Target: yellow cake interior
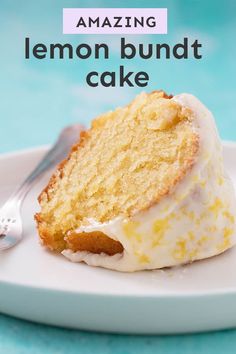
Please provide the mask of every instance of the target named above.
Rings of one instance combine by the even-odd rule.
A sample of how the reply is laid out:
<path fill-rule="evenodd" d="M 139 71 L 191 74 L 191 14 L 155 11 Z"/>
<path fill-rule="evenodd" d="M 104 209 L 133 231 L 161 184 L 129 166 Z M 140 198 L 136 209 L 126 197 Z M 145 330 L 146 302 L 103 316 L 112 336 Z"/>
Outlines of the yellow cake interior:
<path fill-rule="evenodd" d="M 74 250 L 87 250 L 94 253 L 104 252 L 111 255 L 122 251 L 123 247 L 120 243 L 99 232 L 77 234 L 75 230 L 81 225 L 85 225 L 92 219 L 98 222 L 106 222 L 115 218 L 120 215 L 128 217 L 151 207 L 171 192 L 177 183 L 181 181 L 193 165 L 199 148 L 199 137 L 194 128 L 192 112 L 172 100 L 161 91 L 156 91 L 149 94 L 142 93 L 127 106 L 102 115 L 93 121 L 91 129 L 82 133 L 79 143 L 75 146 L 67 160 L 62 163 L 39 198 L 41 210 L 36 216 L 40 236 L 44 244 L 54 251 L 61 251 L 66 248 Z"/>

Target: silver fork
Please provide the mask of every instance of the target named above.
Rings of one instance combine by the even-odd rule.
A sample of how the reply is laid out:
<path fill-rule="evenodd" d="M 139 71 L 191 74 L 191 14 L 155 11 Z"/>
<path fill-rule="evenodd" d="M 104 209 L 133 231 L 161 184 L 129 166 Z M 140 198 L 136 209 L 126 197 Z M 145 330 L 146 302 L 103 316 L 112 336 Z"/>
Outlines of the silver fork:
<path fill-rule="evenodd" d="M 31 188 L 39 179 L 43 174 L 45 172 L 56 165 L 67 156 L 72 146 L 79 138 L 79 133 L 84 128 L 80 125 L 72 125 L 64 128 L 55 144 L 48 152 L 33 171 L 10 197 L 0 210 L 0 251 L 2 251 L 10 248 L 17 244 L 22 238 L 23 232 L 21 214 L 21 207 L 24 199 Z"/>

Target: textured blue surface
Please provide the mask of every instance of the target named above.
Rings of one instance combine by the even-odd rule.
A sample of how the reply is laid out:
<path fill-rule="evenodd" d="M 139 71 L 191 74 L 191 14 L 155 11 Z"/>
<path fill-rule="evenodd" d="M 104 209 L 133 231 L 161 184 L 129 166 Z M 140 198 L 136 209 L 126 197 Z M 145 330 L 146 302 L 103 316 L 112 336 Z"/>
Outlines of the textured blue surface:
<path fill-rule="evenodd" d="M 93 333 L 55 328 L 40 325 L 18 320 L 1 315 L 0 318 L 0 354 L 7 354 L 75 354 L 147 354 L 151 353 L 160 354 L 233 354 L 235 353 L 236 341 L 236 331 L 232 330 L 202 334 L 174 336 L 134 336 L 110 334 Z"/>
<path fill-rule="evenodd" d="M 126 37 L 134 42 L 163 42 L 174 43 L 182 40 L 184 36 L 199 40 L 203 45 L 203 59 L 199 61 L 189 60 L 154 60 L 146 61 L 137 59 L 126 63 L 128 70 L 147 70 L 151 78 L 148 91 L 160 87 L 171 93 L 190 92 L 202 99 L 215 115 L 221 136 L 225 139 L 236 140 L 236 118 L 235 114 L 236 92 L 235 88 L 236 70 L 235 60 L 236 54 L 235 40 L 236 28 L 236 5 L 235 0 L 220 1 L 216 0 L 158 0 L 116 0 L 112 2 L 101 0 L 78 1 L 74 0 L 9 1 L 1 0 L 0 5 L 0 94 L 0 153 L 52 142 L 64 125 L 78 121 L 88 124 L 91 118 L 99 113 L 129 101 L 140 90 L 136 88 L 132 89 L 92 89 L 85 86 L 84 82 L 85 74 L 94 69 L 101 71 L 108 69 L 116 69 L 120 64 L 117 50 L 120 36 L 106 36 L 102 38 L 93 36 L 62 36 L 62 7 L 94 6 L 132 7 L 169 7 L 169 32 L 167 36 L 150 36 Z M 0 315 L 0 354 L 26 353 L 103 353 L 125 354 L 166 353 L 176 354 L 193 353 L 235 353 L 236 343 L 236 331 L 232 330 L 212 333 L 180 336 L 130 336 L 99 334 L 67 330 L 37 325 Z M 24 39 L 28 35 L 33 43 L 68 42 L 74 43 L 104 41 L 110 44 L 113 52 L 109 62 L 88 60 L 88 61 L 33 60 L 25 61 L 24 56 Z"/>

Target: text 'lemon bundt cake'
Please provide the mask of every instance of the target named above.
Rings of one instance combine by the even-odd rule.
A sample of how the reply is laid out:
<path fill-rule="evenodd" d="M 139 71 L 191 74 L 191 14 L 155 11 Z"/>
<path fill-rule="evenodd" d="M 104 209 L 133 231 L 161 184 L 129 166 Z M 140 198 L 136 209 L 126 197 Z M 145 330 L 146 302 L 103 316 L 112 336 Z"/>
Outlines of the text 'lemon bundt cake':
<path fill-rule="evenodd" d="M 236 205 L 233 187 L 224 170 L 220 142 L 212 115 L 193 95 L 185 94 L 172 97 L 159 90 L 149 94 L 141 93 L 128 105 L 102 115 L 93 121 L 90 130 L 82 132 L 78 144 L 74 146 L 67 160 L 63 161 L 38 199 L 42 210 L 34 217 L 36 218 L 40 237 L 44 245 L 57 252 L 61 252 L 72 261 L 83 261 L 90 265 L 125 271 L 159 268 L 181 264 L 219 254 L 230 247 L 236 242 L 235 231 L 235 217 Z"/>

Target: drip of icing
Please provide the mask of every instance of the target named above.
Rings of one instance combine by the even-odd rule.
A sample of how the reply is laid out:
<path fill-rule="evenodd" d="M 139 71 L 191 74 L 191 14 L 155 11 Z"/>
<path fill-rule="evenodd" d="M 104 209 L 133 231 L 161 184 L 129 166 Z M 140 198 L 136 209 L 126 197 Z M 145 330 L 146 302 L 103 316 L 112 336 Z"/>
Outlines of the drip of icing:
<path fill-rule="evenodd" d="M 85 232 L 100 231 L 123 245 L 124 249 L 123 253 L 110 256 L 103 254 L 95 254 L 84 251 L 74 252 L 70 250 L 65 250 L 61 253 L 73 262 L 79 262 L 83 261 L 92 266 L 98 266 L 121 271 L 134 271 L 146 269 L 154 269 L 178 265 L 219 254 L 236 243 L 235 220 L 236 201 L 232 184 L 224 170 L 220 140 L 218 135 L 213 116 L 199 100 L 190 94 L 182 94 L 173 97 L 172 99 L 187 108 L 191 109 L 194 114 L 194 127 L 200 138 L 200 150 L 192 170 L 175 189 L 173 193 L 146 211 L 138 213 L 131 218 L 118 217 L 106 223 L 99 223 L 89 218 L 89 225 L 79 227 L 77 233 Z"/>

